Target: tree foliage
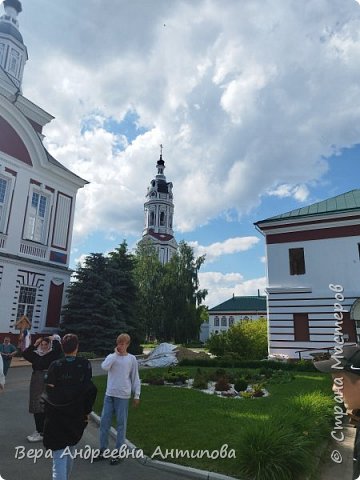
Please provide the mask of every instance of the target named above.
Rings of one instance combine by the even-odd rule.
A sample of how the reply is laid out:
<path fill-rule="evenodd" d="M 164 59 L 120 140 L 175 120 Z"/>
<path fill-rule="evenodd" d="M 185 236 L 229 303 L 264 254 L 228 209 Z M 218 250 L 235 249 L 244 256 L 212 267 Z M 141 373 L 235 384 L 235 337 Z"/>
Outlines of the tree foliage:
<path fill-rule="evenodd" d="M 257 320 L 245 320 L 238 322 L 229 328 L 229 330 L 216 335 L 211 336 L 207 343 L 210 352 L 218 356 L 223 356 L 231 354 L 239 359 L 253 360 L 267 358 L 267 322 L 266 318 L 261 318 Z"/>
<path fill-rule="evenodd" d="M 61 333 L 76 333 L 79 337 L 80 349 L 84 351 L 93 351 L 100 354 L 108 353 L 113 349 L 117 335 L 122 332 L 127 332 L 133 337 L 135 343 L 138 336 L 135 314 L 136 288 L 133 277 L 134 261 L 133 255 L 128 252 L 126 242 L 123 243 L 106 257 L 100 253 L 92 253 L 86 257 L 83 266 L 79 265 L 67 291 L 68 301 L 63 310 L 63 320 L 61 327 Z"/>
<path fill-rule="evenodd" d="M 137 347 L 143 339 L 153 336 L 162 341 L 188 342 L 197 338 L 206 311 L 201 304 L 207 294 L 206 290 L 200 290 L 199 285 L 198 272 L 204 261 L 204 257 L 194 258 L 193 249 L 184 242 L 180 243 L 178 251 L 167 264 L 162 265 L 152 244 L 147 242 L 140 242 L 134 255 L 129 252 L 125 241 L 120 246 L 106 256 L 100 253 L 93 253 L 86 257 L 83 266 L 79 265 L 67 291 L 68 301 L 63 310 L 62 333 L 76 333 L 79 337 L 81 351 L 93 351 L 100 354 L 107 353 L 113 349 L 117 335 L 122 332 L 128 332 L 132 338 L 133 353 L 139 353 Z"/>

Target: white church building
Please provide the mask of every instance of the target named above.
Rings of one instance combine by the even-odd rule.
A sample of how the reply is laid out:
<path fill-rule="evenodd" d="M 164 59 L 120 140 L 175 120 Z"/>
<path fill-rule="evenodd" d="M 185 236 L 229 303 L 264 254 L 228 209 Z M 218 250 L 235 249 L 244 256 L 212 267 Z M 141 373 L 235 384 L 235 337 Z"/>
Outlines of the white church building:
<path fill-rule="evenodd" d="M 43 143 L 42 128 L 54 118 L 22 95 L 22 79 L 24 67 L 28 57 L 26 47 L 18 27 L 17 17 L 22 9 L 19 0 L 4 0 L 5 13 L 0 19 L 0 335 L 9 334 L 19 335 L 14 325 L 21 315 L 26 314 L 32 323 L 31 333 L 50 333 L 58 327 L 64 294 L 70 278 L 69 262 L 76 194 L 87 182 L 67 169 L 49 154 Z"/>
<path fill-rule="evenodd" d="M 146 196 L 146 201 L 144 204 L 144 227 L 142 239 L 151 241 L 159 255 L 159 259 L 162 264 L 169 262 L 172 256 L 177 250 L 178 245 L 174 237 L 173 226 L 174 209 L 173 196 L 173 183 L 167 182 L 164 173 L 165 167 L 165 163 L 162 157 L 162 144 L 161 146 L 161 153 L 156 165 L 157 171 L 157 175 L 151 181 Z"/>
<path fill-rule="evenodd" d="M 333 348 L 340 341 L 354 343 L 360 341 L 360 190 L 355 190 L 276 216 L 255 223 L 258 230 L 265 236 L 267 263 L 267 286 L 269 334 L 269 354 L 285 354 L 290 358 L 309 358 L 315 350 Z M 343 335 L 340 339 L 338 331 Z"/>

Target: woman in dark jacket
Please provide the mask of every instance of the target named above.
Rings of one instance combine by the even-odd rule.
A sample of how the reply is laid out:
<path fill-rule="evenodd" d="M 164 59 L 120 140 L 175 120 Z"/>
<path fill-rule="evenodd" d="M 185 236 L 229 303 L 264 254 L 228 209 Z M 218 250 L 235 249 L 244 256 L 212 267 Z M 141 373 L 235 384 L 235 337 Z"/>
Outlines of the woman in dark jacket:
<path fill-rule="evenodd" d="M 29 346 L 23 353 L 23 357 L 32 364 L 33 369 L 30 384 L 29 412 L 34 415 L 36 430 L 33 434 L 28 436 L 27 438 L 29 442 L 35 442 L 42 441 L 43 436 L 44 422 L 45 416 L 43 403 L 41 400 L 41 396 L 45 388 L 44 378 L 51 363 L 63 356 L 62 349 L 60 342 L 53 337 L 46 337 L 44 338 L 38 338 L 34 344 Z"/>

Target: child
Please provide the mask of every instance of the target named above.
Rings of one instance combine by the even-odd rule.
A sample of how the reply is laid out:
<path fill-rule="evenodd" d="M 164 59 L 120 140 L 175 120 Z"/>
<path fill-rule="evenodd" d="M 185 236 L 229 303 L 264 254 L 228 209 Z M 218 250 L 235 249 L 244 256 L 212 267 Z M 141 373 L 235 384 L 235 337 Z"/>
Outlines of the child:
<path fill-rule="evenodd" d="M 93 460 L 95 461 L 104 460 L 103 452 L 108 448 L 108 436 L 111 425 L 112 416 L 115 412 L 117 423 L 117 431 L 116 448 L 119 453 L 117 457 L 111 458 L 110 464 L 115 465 L 120 462 L 120 447 L 125 444 L 128 410 L 129 398 L 130 400 L 132 392 L 134 396 L 133 404 L 135 407 L 139 404 L 140 390 L 141 387 L 138 370 L 138 365 L 136 357 L 128 353 L 127 349 L 130 343 L 130 336 L 127 334 L 122 334 L 117 337 L 114 353 L 108 355 L 102 363 L 101 367 L 108 371 L 107 386 L 101 417 L 100 430 L 100 455 Z"/>
<path fill-rule="evenodd" d="M 333 390 L 338 395 L 342 396 L 345 405 L 348 410 L 353 410 L 360 409 L 360 346 L 343 346 L 343 351 L 333 355 L 330 359 L 324 360 L 314 361 L 314 366 L 320 371 L 326 373 L 331 373 L 334 381 L 333 386 Z M 360 442 L 359 425 L 357 428 L 354 446 L 353 480 L 360 480 Z"/>

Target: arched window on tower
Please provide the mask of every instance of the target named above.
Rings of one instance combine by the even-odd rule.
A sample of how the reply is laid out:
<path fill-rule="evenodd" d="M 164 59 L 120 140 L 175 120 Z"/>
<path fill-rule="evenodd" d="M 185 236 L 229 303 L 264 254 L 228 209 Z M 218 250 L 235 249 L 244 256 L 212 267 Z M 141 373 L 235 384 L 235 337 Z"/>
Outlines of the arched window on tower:
<path fill-rule="evenodd" d="M 155 215 L 153 211 L 151 211 L 149 217 L 149 224 L 150 226 L 154 226 L 155 220 Z"/>
<path fill-rule="evenodd" d="M 9 73 L 15 76 L 19 75 L 18 74 L 18 69 L 20 61 L 20 54 L 17 50 L 13 49 L 11 49 L 11 51 L 8 63 L 8 67 Z"/>
<path fill-rule="evenodd" d="M 165 226 L 165 212 L 162 211 L 160 214 L 160 226 Z"/>
<path fill-rule="evenodd" d="M 3 61 L 5 56 L 5 45 L 1 43 L 0 44 L 0 65 L 4 66 L 3 65 Z"/>
<path fill-rule="evenodd" d="M 169 227 L 172 228 L 172 222 L 173 218 L 172 214 L 170 214 L 169 223 Z"/>

